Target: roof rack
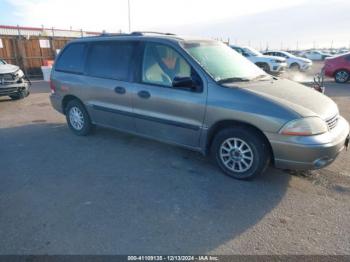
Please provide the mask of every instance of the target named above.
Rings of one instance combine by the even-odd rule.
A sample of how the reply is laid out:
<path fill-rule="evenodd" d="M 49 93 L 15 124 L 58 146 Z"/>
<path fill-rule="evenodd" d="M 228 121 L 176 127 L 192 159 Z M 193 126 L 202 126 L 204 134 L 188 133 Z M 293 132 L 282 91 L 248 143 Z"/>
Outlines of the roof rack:
<path fill-rule="evenodd" d="M 115 36 L 142 36 L 146 34 L 154 34 L 163 35 L 174 36 L 175 34 L 170 33 L 166 33 L 150 31 L 134 31 L 136 32 L 126 33 L 103 33 L 98 36 L 104 37 Z"/>
<path fill-rule="evenodd" d="M 101 33 L 103 34 L 98 35 L 102 37 L 117 36 L 140 36 L 143 34 L 137 33 L 129 33 L 131 34 L 127 33 Z"/>
<path fill-rule="evenodd" d="M 136 31 L 131 33 L 132 34 L 142 35 L 147 34 L 153 34 L 166 35 L 170 35 L 174 36 L 176 34 L 170 33 L 159 32 L 153 31 Z"/>

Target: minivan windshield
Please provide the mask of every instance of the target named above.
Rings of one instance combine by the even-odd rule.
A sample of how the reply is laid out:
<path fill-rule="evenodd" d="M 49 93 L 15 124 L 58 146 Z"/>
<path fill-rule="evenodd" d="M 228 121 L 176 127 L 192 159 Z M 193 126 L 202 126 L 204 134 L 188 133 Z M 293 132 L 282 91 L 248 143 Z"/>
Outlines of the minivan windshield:
<path fill-rule="evenodd" d="M 203 68 L 217 83 L 224 83 L 242 81 L 248 81 L 266 78 L 270 78 L 265 72 L 231 48 L 224 44 L 216 41 L 195 41 L 191 42 L 182 42 L 183 47 Z"/>

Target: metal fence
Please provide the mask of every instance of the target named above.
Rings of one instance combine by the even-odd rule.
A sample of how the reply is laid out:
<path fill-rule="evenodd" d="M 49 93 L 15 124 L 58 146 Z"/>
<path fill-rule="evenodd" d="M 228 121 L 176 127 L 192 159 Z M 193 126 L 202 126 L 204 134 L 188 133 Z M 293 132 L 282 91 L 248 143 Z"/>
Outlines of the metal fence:
<path fill-rule="evenodd" d="M 64 30 L 56 29 L 34 28 L 24 27 L 4 26 L 0 26 L 0 58 L 5 60 L 6 62 L 20 66 L 27 76 L 32 77 L 42 77 L 41 66 L 45 65 L 45 60 L 54 60 L 58 50 L 62 49 L 66 43 L 75 38 L 85 36 L 96 35 L 99 33 L 91 32 Z"/>

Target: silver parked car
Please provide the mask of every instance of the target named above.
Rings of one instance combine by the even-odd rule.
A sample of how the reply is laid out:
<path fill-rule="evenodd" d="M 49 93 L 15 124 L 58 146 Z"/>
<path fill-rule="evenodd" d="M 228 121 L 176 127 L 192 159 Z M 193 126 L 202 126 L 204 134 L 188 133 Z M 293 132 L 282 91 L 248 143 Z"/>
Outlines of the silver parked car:
<path fill-rule="evenodd" d="M 51 81 L 51 101 L 54 108 L 65 115 L 70 128 L 76 135 L 87 135 L 95 125 L 108 127 L 186 147 L 204 154 L 211 154 L 219 166 L 227 175 L 239 179 L 251 178 L 263 172 L 271 161 L 277 168 L 292 169 L 318 169 L 330 164 L 348 143 L 349 137 L 349 126 L 346 120 L 340 116 L 337 105 L 328 97 L 310 88 L 288 80 L 272 77 L 229 47 L 217 41 L 185 38 L 169 34 L 152 34 L 136 32 L 128 35 L 103 35 L 96 37 L 79 39 L 69 43 L 59 55 L 52 70 Z"/>

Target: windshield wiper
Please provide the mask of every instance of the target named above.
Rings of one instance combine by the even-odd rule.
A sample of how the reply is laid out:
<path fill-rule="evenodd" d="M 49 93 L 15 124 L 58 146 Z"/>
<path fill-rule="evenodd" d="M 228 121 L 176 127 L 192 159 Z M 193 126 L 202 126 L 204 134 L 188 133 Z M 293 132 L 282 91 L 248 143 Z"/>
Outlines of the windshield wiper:
<path fill-rule="evenodd" d="M 247 82 L 251 80 L 247 78 L 235 77 L 229 77 L 231 78 L 226 78 L 218 80 L 217 82 L 218 84 L 222 84 L 234 82 Z"/>

